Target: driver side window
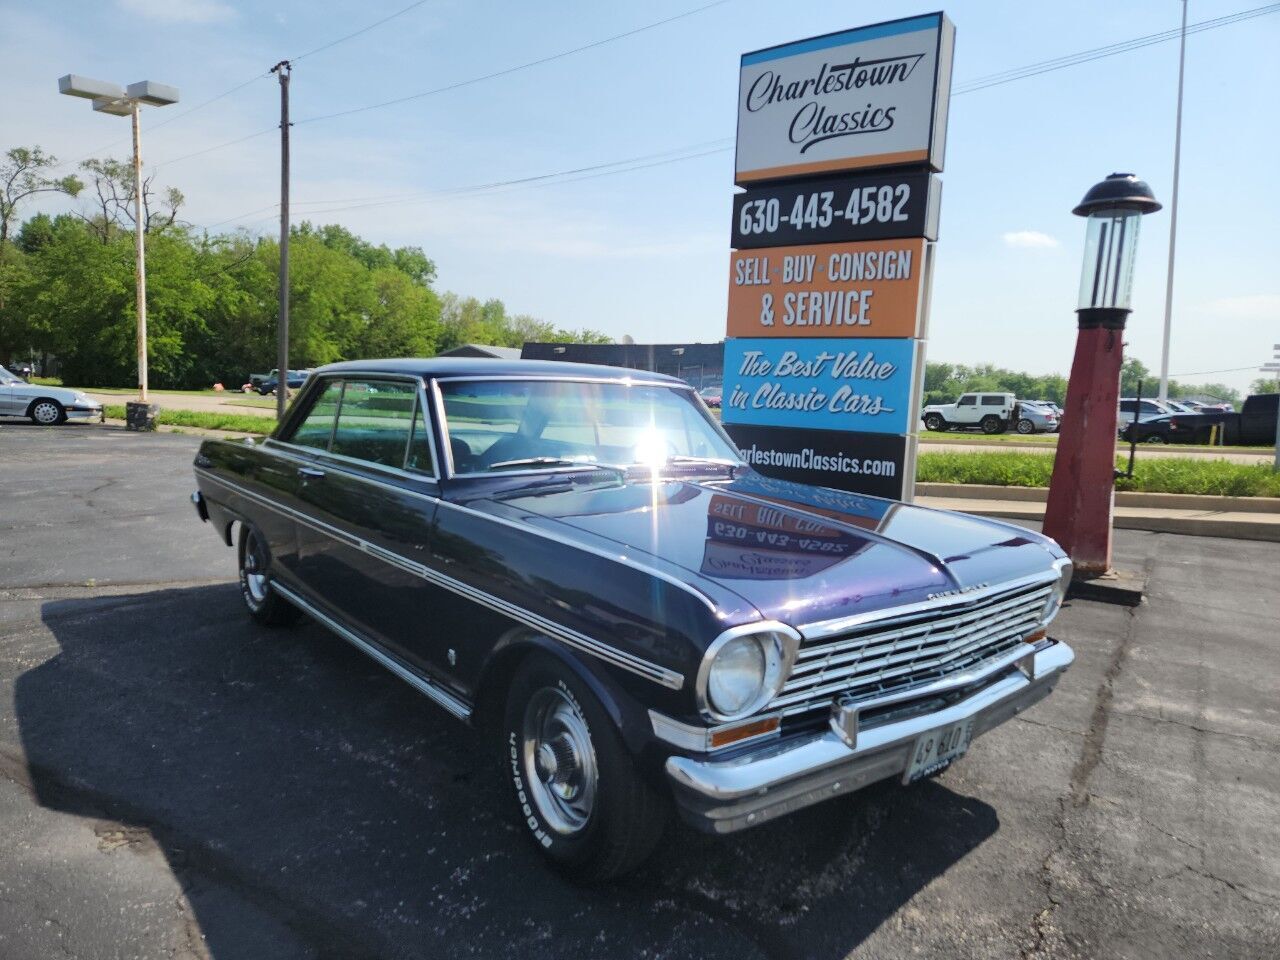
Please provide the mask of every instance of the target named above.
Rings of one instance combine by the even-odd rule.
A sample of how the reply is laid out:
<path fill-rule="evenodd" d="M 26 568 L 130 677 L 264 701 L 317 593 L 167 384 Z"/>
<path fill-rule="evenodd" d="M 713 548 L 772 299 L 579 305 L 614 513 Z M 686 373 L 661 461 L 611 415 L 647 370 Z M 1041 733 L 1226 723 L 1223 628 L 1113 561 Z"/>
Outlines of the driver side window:
<path fill-rule="evenodd" d="M 334 380 L 329 382 L 319 394 L 304 418 L 286 441 L 297 445 L 328 451 L 331 440 L 343 389 L 342 381 Z"/>

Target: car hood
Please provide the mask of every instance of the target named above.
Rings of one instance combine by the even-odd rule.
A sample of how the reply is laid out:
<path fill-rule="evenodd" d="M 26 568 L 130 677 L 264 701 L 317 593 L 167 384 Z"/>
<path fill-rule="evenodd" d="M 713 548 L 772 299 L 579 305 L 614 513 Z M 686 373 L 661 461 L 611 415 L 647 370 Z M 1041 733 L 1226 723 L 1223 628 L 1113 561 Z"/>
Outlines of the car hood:
<path fill-rule="evenodd" d="M 21 383 L 0 384 L 0 389 L 17 395 L 35 397 L 45 397 L 56 400 L 65 405 L 77 403 L 76 395 L 78 391 L 72 389 L 19 382 Z M 97 400 L 89 397 L 89 402 L 94 405 L 100 405 Z"/>
<path fill-rule="evenodd" d="M 925 600 L 942 593 L 959 592 L 1040 573 L 1052 577 L 1051 560 L 1064 555 L 1053 541 L 1033 532 L 997 521 L 766 478 L 753 472 L 732 480 L 662 478 L 654 482 L 558 491 L 470 503 L 473 508 L 485 509 L 592 548 L 620 547 L 631 562 L 648 562 L 708 592 L 730 592 L 764 617 L 799 626 Z"/>

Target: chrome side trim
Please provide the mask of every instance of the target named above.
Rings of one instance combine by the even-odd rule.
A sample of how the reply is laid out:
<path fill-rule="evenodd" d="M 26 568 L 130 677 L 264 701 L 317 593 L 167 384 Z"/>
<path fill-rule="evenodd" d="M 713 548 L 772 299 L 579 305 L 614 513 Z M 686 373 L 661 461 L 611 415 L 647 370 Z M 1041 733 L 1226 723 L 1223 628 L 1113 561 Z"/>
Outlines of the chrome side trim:
<path fill-rule="evenodd" d="M 956 596 L 948 596 L 839 618 L 800 625 L 799 629 L 807 641 L 819 640 L 846 632 L 873 621 L 883 621 L 887 625 L 898 619 L 926 612 L 943 610 L 953 606 L 958 612 L 968 605 L 996 595 L 1035 585 L 1047 585 L 1058 582 L 1059 572 L 1054 568 L 1050 570 L 1003 582 Z"/>
<path fill-rule="evenodd" d="M 339 636 L 436 703 L 458 719 L 467 720 L 472 712 L 471 707 L 462 700 L 386 653 L 375 644 L 367 640 L 321 611 L 294 591 L 273 580 L 271 588 Z"/>
<path fill-rule="evenodd" d="M 435 483 L 436 479 L 428 474 L 402 470 L 325 452 L 315 448 L 307 448 L 268 438 L 264 443 L 274 454 L 297 463 L 316 464 L 318 460 L 307 458 L 291 451 L 308 451 L 320 457 L 344 461 L 370 469 L 420 483 L 425 481 Z M 326 460 L 322 465 L 342 470 L 343 475 L 434 502 L 438 500 L 438 496 L 424 491 L 401 486 L 348 470 L 343 470 L 344 463 L 331 463 Z M 289 450 L 280 450 L 285 446 Z"/>
<path fill-rule="evenodd" d="M 196 473 L 282 515 L 291 518 L 356 549 L 445 589 L 472 600 L 541 632 L 560 640 L 570 646 L 671 689 L 678 690 L 685 684 L 683 675 L 565 627 L 517 605 L 477 589 L 408 558 L 291 508 L 274 502 L 258 493 L 201 468 L 196 468 Z"/>

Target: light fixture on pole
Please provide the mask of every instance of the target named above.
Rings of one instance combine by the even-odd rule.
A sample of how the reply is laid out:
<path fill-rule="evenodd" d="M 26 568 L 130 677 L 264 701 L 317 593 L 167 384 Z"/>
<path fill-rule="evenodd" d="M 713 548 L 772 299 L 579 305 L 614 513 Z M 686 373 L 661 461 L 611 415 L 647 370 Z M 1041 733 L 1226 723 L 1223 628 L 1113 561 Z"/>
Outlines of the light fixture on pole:
<path fill-rule="evenodd" d="M 1133 175 L 1117 173 L 1094 185 L 1072 212 L 1087 219 L 1085 249 L 1077 309 L 1078 336 L 1045 514 L 1044 533 L 1056 539 L 1071 558 L 1077 575 L 1094 578 L 1110 569 L 1112 516 L 1114 497 L 1116 431 L 1124 328 L 1131 309 L 1132 278 L 1141 216 L 1162 209 L 1147 184 Z"/>
<path fill-rule="evenodd" d="M 117 116 L 130 116 L 132 120 L 133 167 L 135 226 L 135 283 L 136 289 L 138 400 L 127 404 L 127 424 L 130 429 L 152 429 L 154 422 L 155 409 L 148 401 L 146 302 L 143 191 L 140 133 L 140 109 L 142 105 L 163 106 L 178 102 L 179 94 L 176 88 L 151 81 L 141 81 L 124 87 L 113 83 L 69 74 L 58 79 L 59 93 L 91 100 L 94 111 Z"/>

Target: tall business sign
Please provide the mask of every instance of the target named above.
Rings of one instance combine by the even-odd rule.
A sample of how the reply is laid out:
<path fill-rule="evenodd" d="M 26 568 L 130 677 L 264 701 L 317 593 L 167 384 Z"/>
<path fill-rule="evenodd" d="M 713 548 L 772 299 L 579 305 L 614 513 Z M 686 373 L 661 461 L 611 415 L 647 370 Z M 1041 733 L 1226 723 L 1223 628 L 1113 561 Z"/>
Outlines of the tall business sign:
<path fill-rule="evenodd" d="M 904 500 L 912 497 L 933 249 L 937 231 L 952 57 L 955 28 L 943 13 L 935 13 L 826 35 L 745 54 L 741 62 L 735 180 L 745 190 L 734 197 L 722 412 L 725 427 L 751 463 L 766 475 Z"/>

